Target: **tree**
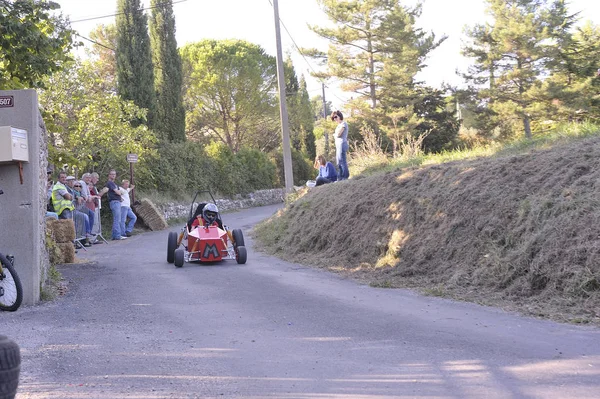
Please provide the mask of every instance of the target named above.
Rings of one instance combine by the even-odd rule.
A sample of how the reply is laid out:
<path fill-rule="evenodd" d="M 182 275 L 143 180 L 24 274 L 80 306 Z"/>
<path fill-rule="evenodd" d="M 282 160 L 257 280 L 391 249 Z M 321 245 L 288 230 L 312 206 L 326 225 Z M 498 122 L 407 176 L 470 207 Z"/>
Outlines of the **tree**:
<path fill-rule="evenodd" d="M 153 9 L 150 24 L 150 37 L 155 74 L 154 79 L 154 85 L 156 93 L 156 116 L 153 128 L 165 139 L 169 141 L 185 141 L 185 113 L 183 105 L 182 88 L 182 73 L 181 58 L 177 48 L 175 33 L 175 19 L 173 13 L 172 0 L 152 0 L 151 5 Z"/>
<path fill-rule="evenodd" d="M 117 33 L 117 49 L 116 47 L 118 93 L 125 100 L 131 100 L 139 107 L 147 109 L 147 121 L 149 127 L 153 126 L 155 109 L 154 75 L 150 47 L 150 41 L 147 28 L 147 19 L 140 5 L 140 0 L 118 0 L 116 21 Z"/>
<path fill-rule="evenodd" d="M 17 1 L 0 0 L 0 89 L 16 89 L 42 87 L 44 78 L 61 69 L 63 64 L 70 59 L 69 53 L 73 46 L 72 31 L 67 20 L 60 15 L 52 15 L 54 10 L 61 8 L 57 3 L 50 1 L 16 0 Z"/>
<path fill-rule="evenodd" d="M 57 165 L 67 164 L 71 168 L 90 171 L 94 170 L 104 174 L 112 167 L 127 171 L 126 153 L 137 153 L 141 161 L 138 165 L 138 173 L 146 185 L 151 185 L 152 178 L 148 173 L 148 166 L 155 152 L 153 148 L 155 140 L 153 134 L 143 124 L 133 128 L 131 121 L 144 119 L 146 111 L 112 93 L 104 91 L 98 82 L 102 79 L 94 62 L 75 62 L 69 64 L 64 70 L 52 76 L 46 83 L 48 89 L 40 92 L 40 101 L 49 136 L 49 150 L 51 162 Z"/>
<path fill-rule="evenodd" d="M 288 110 L 291 145 L 298 151 L 302 152 L 311 159 L 316 158 L 315 149 L 313 129 L 314 129 L 314 119 L 312 113 L 312 109 L 306 86 L 306 82 L 303 76 L 299 82 L 292 63 L 292 59 L 288 56 L 284 65 L 284 73 L 286 81 L 286 101 Z"/>
<path fill-rule="evenodd" d="M 488 4 L 488 13 L 493 19 L 493 23 L 488 26 L 477 26 L 469 32 L 473 44 L 465 48 L 465 53 L 476 56 L 475 62 L 479 71 L 489 71 L 487 76 L 479 75 L 477 83 L 489 82 L 490 91 L 481 93 L 488 96 L 488 106 L 505 121 L 516 118 L 520 119 L 526 137 L 531 139 L 531 120 L 536 116 L 539 100 L 533 93 L 541 86 L 541 77 L 550 74 L 554 67 L 554 62 L 559 56 L 559 44 L 567 42 L 570 28 L 575 21 L 575 15 L 568 14 L 565 0 L 486 0 Z"/>
<path fill-rule="evenodd" d="M 95 60 L 94 65 L 97 69 L 97 73 L 101 78 L 99 83 L 106 92 L 117 93 L 117 74 L 116 55 L 117 39 L 116 28 L 114 24 L 108 25 L 99 24 L 90 34 L 90 38 L 95 42 L 90 50 L 88 50 L 90 57 Z"/>
<path fill-rule="evenodd" d="M 277 87 L 275 58 L 266 54 L 260 46 L 239 40 L 205 40 L 184 46 L 181 50 L 184 80 L 184 103 L 188 117 L 188 129 L 196 140 L 201 140 L 206 137 L 219 140 L 228 146 L 233 153 L 237 153 L 243 145 L 269 152 L 280 145 L 280 132 L 277 102 L 274 93 Z"/>
<path fill-rule="evenodd" d="M 401 6 L 397 0 L 318 0 L 328 18 L 336 25 L 334 28 L 310 27 L 314 32 L 331 42 L 327 54 L 314 50 L 308 50 L 310 56 L 327 60 L 327 71 L 318 75 L 323 78 L 337 78 L 342 80 L 342 89 L 356 93 L 359 100 L 368 100 L 371 109 L 375 110 L 379 104 L 382 86 L 385 78 L 391 85 L 411 83 L 416 73 L 424 67 L 424 61 L 427 54 L 441 43 L 446 38 L 436 41 L 434 34 L 428 34 L 414 26 L 415 19 L 421 14 L 420 5 L 412 9 Z"/>

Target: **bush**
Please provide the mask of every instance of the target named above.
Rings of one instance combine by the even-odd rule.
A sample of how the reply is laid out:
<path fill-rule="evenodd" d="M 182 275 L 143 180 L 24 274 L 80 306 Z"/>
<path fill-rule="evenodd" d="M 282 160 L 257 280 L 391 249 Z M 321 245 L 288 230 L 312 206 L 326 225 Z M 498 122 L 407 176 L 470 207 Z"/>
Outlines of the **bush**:
<path fill-rule="evenodd" d="M 292 158 L 293 180 L 293 185 L 304 185 L 307 180 L 315 179 L 316 173 L 313 167 L 313 161 L 306 158 L 306 157 L 302 152 L 292 149 L 291 152 Z M 272 157 L 277 166 L 278 186 L 281 187 L 285 186 L 285 178 L 282 151 L 280 147 L 275 153 L 272 153 Z"/>

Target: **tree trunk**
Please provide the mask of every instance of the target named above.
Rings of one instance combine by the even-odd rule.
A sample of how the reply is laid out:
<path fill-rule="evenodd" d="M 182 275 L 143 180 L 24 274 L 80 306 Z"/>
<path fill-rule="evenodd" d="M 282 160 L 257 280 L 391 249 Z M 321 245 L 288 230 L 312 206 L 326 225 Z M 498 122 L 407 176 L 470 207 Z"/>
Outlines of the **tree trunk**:
<path fill-rule="evenodd" d="M 532 137 L 531 131 L 530 122 L 529 116 L 525 114 L 523 117 L 523 121 L 525 133 L 525 137 L 528 139 L 531 139 Z"/>

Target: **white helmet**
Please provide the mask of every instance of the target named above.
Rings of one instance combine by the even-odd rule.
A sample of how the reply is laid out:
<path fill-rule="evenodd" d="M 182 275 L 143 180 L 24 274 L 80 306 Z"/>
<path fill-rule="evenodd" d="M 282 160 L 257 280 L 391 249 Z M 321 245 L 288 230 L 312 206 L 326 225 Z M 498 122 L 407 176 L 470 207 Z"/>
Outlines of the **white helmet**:
<path fill-rule="evenodd" d="M 209 203 L 203 208 L 202 215 L 204 219 L 207 223 L 211 224 L 217 220 L 218 214 L 218 209 L 216 205 L 212 203 Z"/>

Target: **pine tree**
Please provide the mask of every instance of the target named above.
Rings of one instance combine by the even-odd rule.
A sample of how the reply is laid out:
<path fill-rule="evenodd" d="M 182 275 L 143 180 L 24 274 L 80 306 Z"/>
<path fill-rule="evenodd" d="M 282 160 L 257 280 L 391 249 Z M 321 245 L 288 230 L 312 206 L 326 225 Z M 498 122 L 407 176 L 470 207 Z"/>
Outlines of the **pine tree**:
<path fill-rule="evenodd" d="M 357 100 L 367 100 L 372 111 L 378 107 L 383 89 L 385 69 L 387 69 L 389 84 L 407 83 L 411 84 L 415 74 L 424 67 L 424 62 L 426 55 L 444 40 L 435 41 L 435 35 L 426 33 L 414 26 L 415 19 L 420 15 L 421 10 L 420 5 L 412 9 L 401 6 L 397 0 L 318 0 L 327 16 L 336 26 L 332 28 L 327 28 L 311 26 L 312 31 L 331 42 L 327 54 L 314 50 L 308 51 L 309 55 L 327 60 L 327 71 L 318 76 L 324 78 L 334 77 L 342 80 L 342 89 L 358 94 Z M 398 68 L 391 68 L 394 63 Z"/>
<path fill-rule="evenodd" d="M 540 99 L 533 94 L 541 85 L 541 76 L 550 74 L 555 66 L 555 60 L 559 58 L 560 45 L 568 41 L 569 29 L 575 21 L 575 15 L 568 14 L 565 0 L 485 0 L 488 4 L 488 13 L 494 20 L 489 26 L 477 26 L 468 33 L 474 43 L 463 51 L 468 55 L 476 55 L 476 68 L 479 72 L 487 71 L 488 76 L 478 76 L 489 81 L 490 91 L 481 93 L 490 101 L 488 105 L 503 121 L 517 118 L 521 121 L 526 138 L 532 138 L 531 121 L 536 115 Z"/>
<path fill-rule="evenodd" d="M 169 141 L 185 141 L 185 113 L 183 105 L 182 84 L 182 64 L 175 37 L 175 21 L 173 13 L 172 0 L 152 0 L 151 5 L 153 9 L 150 21 L 150 40 L 152 52 L 152 59 L 154 66 L 154 86 L 156 93 L 156 115 L 153 127 L 160 136 Z"/>
<path fill-rule="evenodd" d="M 118 93 L 123 99 L 133 101 L 138 107 L 147 109 L 147 120 L 148 126 L 153 127 L 155 108 L 154 75 L 150 47 L 150 41 L 147 28 L 147 18 L 140 5 L 140 0 L 118 0 L 118 13 L 116 18 L 117 34 L 117 87 Z"/>

